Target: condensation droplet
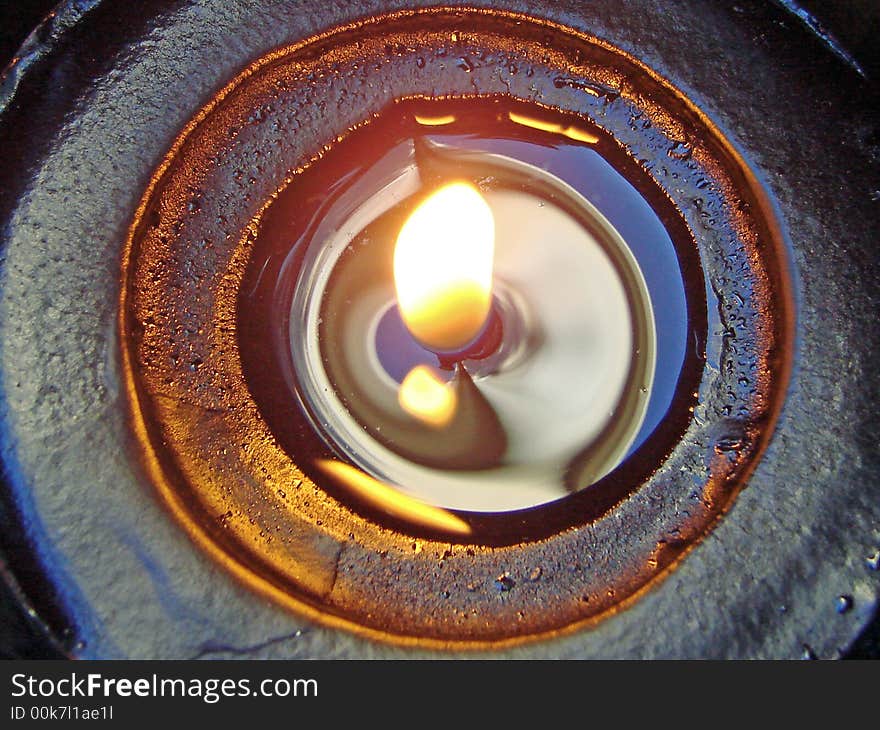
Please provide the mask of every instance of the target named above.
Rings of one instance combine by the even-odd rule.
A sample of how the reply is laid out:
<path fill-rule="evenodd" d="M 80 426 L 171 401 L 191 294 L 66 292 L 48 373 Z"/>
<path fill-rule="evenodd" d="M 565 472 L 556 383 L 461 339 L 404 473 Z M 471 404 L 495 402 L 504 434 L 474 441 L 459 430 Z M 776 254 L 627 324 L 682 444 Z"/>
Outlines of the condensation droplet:
<path fill-rule="evenodd" d="M 683 141 L 675 141 L 673 145 L 666 150 L 669 157 L 682 160 L 687 159 L 692 155 L 693 149 L 690 143 Z"/>
<path fill-rule="evenodd" d="M 716 453 L 721 454 L 736 451 L 742 447 L 742 439 L 738 438 L 722 438 L 716 442 L 714 449 Z"/>
<path fill-rule="evenodd" d="M 565 76 L 558 76 L 553 79 L 554 88 L 561 89 L 566 87 L 585 92 L 592 96 L 604 99 L 607 103 L 616 100 L 620 95 L 620 90 L 616 88 L 597 82 L 588 81 Z"/>

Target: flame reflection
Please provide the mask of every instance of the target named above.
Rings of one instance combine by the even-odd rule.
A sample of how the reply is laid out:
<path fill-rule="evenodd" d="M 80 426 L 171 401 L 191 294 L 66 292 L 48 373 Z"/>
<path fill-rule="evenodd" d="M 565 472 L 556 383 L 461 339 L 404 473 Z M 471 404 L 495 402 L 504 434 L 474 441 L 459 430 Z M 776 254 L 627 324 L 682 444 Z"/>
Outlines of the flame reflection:
<path fill-rule="evenodd" d="M 512 122 L 541 131 L 562 135 L 573 140 L 590 144 L 596 144 L 600 139 L 595 135 L 579 127 L 573 125 L 565 126 L 559 123 L 545 121 L 529 116 L 520 114 L 513 112 L 509 112 L 509 117 Z"/>
<path fill-rule="evenodd" d="M 425 527 L 463 535 L 470 534 L 471 529 L 467 523 L 453 514 L 441 508 L 432 506 L 403 494 L 396 489 L 377 480 L 355 467 L 342 462 L 326 459 L 319 459 L 316 463 L 321 470 L 344 484 L 363 500 L 384 511 L 391 516 L 421 523 Z"/>
<path fill-rule="evenodd" d="M 449 114 L 440 116 L 432 117 L 419 115 L 415 115 L 416 122 L 424 126 L 442 126 L 450 124 L 456 121 L 456 116 Z"/>
<path fill-rule="evenodd" d="M 406 412 L 426 425 L 439 429 L 445 428 L 452 420 L 457 410 L 458 398 L 454 388 L 442 378 L 431 368 L 425 365 L 418 365 L 409 372 L 402 382 L 398 391 L 398 402 Z"/>

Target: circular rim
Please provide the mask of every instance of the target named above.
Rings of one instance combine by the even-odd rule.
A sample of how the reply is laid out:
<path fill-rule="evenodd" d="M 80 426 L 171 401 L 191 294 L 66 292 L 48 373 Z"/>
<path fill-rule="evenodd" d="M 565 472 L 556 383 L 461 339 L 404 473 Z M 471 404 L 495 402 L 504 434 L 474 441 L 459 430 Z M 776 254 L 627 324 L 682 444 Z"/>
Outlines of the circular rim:
<path fill-rule="evenodd" d="M 770 438 L 789 379 L 792 308 L 784 244 L 762 191 L 724 137 L 674 88 L 627 55 L 576 32 L 517 14 L 432 10 L 372 17 L 274 53 L 254 63 L 201 112 L 179 137 L 145 193 L 126 248 L 120 323 L 126 381 L 137 431 L 161 494 L 193 536 L 251 584 L 321 620 L 394 641 L 431 646 L 487 647 L 527 641 L 574 630 L 616 611 L 665 574 L 731 504 Z M 562 500 L 496 517 L 459 513 L 472 530 L 466 535 L 431 528 L 413 533 L 414 525 L 374 509 L 356 510 L 278 445 L 292 434 L 303 444 L 311 435 L 296 422 L 267 424 L 252 397 L 253 383 L 242 373 L 240 337 L 232 326 L 250 251 L 278 190 L 317 159 L 305 150 L 285 151 L 283 125 L 296 115 L 298 133 L 325 145 L 363 123 L 360 110 L 332 120 L 324 113 L 305 116 L 345 90 L 353 110 L 374 109 L 452 80 L 446 62 L 450 39 L 460 57 L 502 57 L 502 67 L 531 64 L 527 85 L 538 105 L 558 104 L 609 134 L 635 158 L 659 147 L 679 179 L 674 190 L 653 179 L 678 210 L 695 250 L 679 249 L 683 266 L 698 255 L 706 280 L 688 293 L 689 308 L 704 284 L 721 313 L 698 348 L 698 361 L 706 360 L 698 385 L 684 376 L 678 385 L 701 415 L 678 427 L 672 415 L 660 427 L 666 443 L 593 485 Z M 390 55 L 423 59 L 423 75 L 402 80 L 381 62 Z M 504 91 L 516 99 L 516 82 L 485 73 L 478 96 Z M 537 569 L 544 575 L 531 590 L 508 591 L 502 579 Z M 251 154 L 268 161 L 255 165 L 267 179 L 251 176 L 245 189 L 239 168 Z M 243 231 L 237 246 L 220 242 L 216 220 Z M 559 557 L 600 566 L 585 573 L 562 569 Z M 736 311 L 735 346 L 729 344 L 724 312 Z M 504 594 L 504 601 L 473 620 L 493 591 Z M 195 259 L 199 241 L 211 241 L 211 256 Z M 736 283 L 725 276 L 734 261 L 740 270 Z M 585 108 L 583 90 L 602 104 Z M 260 150 L 272 150 L 277 140 L 278 163 Z M 351 570 L 339 571 L 340 555 L 350 561 Z M 647 121 L 634 131 L 632 119 Z"/>
<path fill-rule="evenodd" d="M 0 194 L 4 221 L 3 314 L 5 463 L 9 479 L 5 497 L 19 503 L 28 534 L 50 581 L 62 592 L 72 631 L 86 640 L 79 656 L 431 656 L 381 647 L 306 625 L 227 582 L 172 529 L 144 492 L 143 477 L 117 459 L 83 462 L 78 433 L 90 428 L 90 453 L 111 443 L 110 453 L 126 454 L 126 428 L 104 396 L 84 402 L 79 394 L 113 372 L 84 358 L 56 383 L 65 397 L 39 400 L 37 390 L 49 384 L 44 341 L 71 342 L 71 352 L 105 350 L 112 316 L 101 303 L 114 299 L 115 273 L 105 271 L 136 202 L 122 192 L 147 176 L 193 108 L 181 99 L 205 100 L 254 55 L 354 17 L 338 7 L 279 19 L 265 8 L 226 6 L 227 17 L 190 14 L 185 2 L 172 17 L 156 5 L 132 6 L 105 1 L 86 8 L 71 2 L 42 37 L 50 39 L 19 77 L 0 121 L 16 152 Z M 790 231 L 799 286 L 798 360 L 790 396 L 776 437 L 732 513 L 673 575 L 634 606 L 596 629 L 500 656 L 797 657 L 808 643 L 816 656 L 836 656 L 871 617 L 876 606 L 877 576 L 867 563 L 877 548 L 876 453 L 865 448 L 865 433 L 876 433 L 874 371 L 865 366 L 878 338 L 872 315 L 878 297 L 871 227 L 852 223 L 874 219 L 871 197 L 860 193 L 876 181 L 876 138 L 865 103 L 877 90 L 837 62 L 799 23 L 774 6 L 742 3 L 734 11 L 692 2 L 663 8 L 637 1 L 624 16 L 605 10 L 585 18 L 574 2 L 547 6 L 511 0 L 509 9 L 542 15 L 600 37 L 640 57 L 686 92 L 744 153 L 774 197 L 772 204 Z M 63 331 L 21 292 L 19 274 L 36 287 L 93 314 L 65 321 Z M 113 160 L 115 171 L 89 177 L 90 196 L 57 175 L 58 163 Z M 45 95 L 46 72 L 86 46 L 60 94 Z M 92 240 L 94 245 L 78 252 L 77 277 L 65 276 L 46 255 L 70 250 L 70 240 Z M 66 224 L 46 207 L 45 186 L 71 196 Z M 121 527 L 109 532 L 82 493 L 101 488 L 104 515 Z M 166 572 L 161 595 L 143 591 L 146 564 Z M 148 115 L 120 100 L 123 95 L 166 105 L 161 116 Z M 833 105 L 838 114 L 790 117 L 785 109 Z M 34 251 L 31 223 L 38 210 L 43 216 L 43 246 Z M 831 597 L 853 594 L 856 608 L 837 616 Z M 124 108 L 125 133 L 101 124 Z M 191 71 L 173 80 L 159 71 L 170 64 Z M 59 442 L 43 427 L 61 414 Z M 153 30 L 153 44 L 132 53 L 135 42 Z M 233 29 L 240 43 L 211 45 Z M 20 334 L 35 331 L 45 336 L 27 345 Z M 27 126 L 19 126 L 17 106 L 28 108 Z M 85 120 L 62 132 L 61 117 Z M 193 625 L 184 610 L 200 611 L 204 620 Z M 102 84 L 112 68 L 113 93 Z M 90 46 L 93 37 L 103 38 L 100 53 Z M 379 4 L 367 1 L 360 12 L 375 11 Z M 87 532 L 101 535 L 101 542 L 84 541 Z M 753 56 L 742 64 L 744 46 Z"/>

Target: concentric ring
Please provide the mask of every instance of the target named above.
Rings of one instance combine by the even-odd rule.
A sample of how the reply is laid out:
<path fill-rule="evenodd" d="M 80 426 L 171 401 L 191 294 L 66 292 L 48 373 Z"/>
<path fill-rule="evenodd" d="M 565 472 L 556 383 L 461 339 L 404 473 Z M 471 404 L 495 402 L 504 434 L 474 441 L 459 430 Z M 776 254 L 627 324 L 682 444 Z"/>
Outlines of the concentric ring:
<path fill-rule="evenodd" d="M 669 84 L 617 49 L 548 22 L 506 13 L 438 10 L 379 16 L 274 53 L 242 73 L 184 130 L 149 186 L 130 235 L 121 308 L 121 332 L 131 406 L 159 490 L 194 536 L 250 582 L 319 619 L 390 639 L 434 645 L 476 646 L 534 638 L 582 625 L 624 604 L 670 568 L 678 557 L 701 538 L 740 490 L 769 438 L 783 398 L 790 367 L 792 308 L 783 242 L 763 193 L 740 158 L 715 127 Z M 668 198 L 664 222 L 686 234 L 693 248 L 680 251 L 682 267 L 699 273 L 706 290 L 689 292 L 691 301 L 708 301 L 706 340 L 694 342 L 695 356 L 679 387 L 691 391 L 692 415 L 665 421 L 654 452 L 616 474 L 598 499 L 594 490 L 496 522 L 474 518 L 472 541 L 441 534 L 413 534 L 411 527 L 382 515 L 357 511 L 308 476 L 279 445 L 252 398 L 241 369 L 235 301 L 266 203 L 336 141 L 395 99 L 438 95 L 458 96 L 503 94 L 578 115 L 608 133 Z"/>

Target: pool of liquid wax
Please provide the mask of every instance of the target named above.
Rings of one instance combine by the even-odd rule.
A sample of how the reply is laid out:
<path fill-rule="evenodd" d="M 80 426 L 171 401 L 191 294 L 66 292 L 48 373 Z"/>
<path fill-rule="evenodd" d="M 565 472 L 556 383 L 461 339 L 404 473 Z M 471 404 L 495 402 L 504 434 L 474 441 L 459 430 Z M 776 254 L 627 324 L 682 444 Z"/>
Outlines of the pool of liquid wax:
<path fill-rule="evenodd" d="M 500 128 L 491 136 L 467 129 L 466 116 L 462 114 L 461 130 L 455 135 L 453 125 L 428 136 L 442 144 L 454 145 L 459 148 L 505 155 L 542 168 L 567 183 L 594 205 L 620 234 L 634 255 L 647 285 L 653 310 L 657 335 L 657 363 L 648 408 L 643 426 L 631 450 L 636 449 L 656 429 L 671 406 L 688 347 L 688 307 L 681 264 L 670 233 L 647 199 L 638 190 L 602 153 L 608 154 L 607 141 L 600 137 L 597 143 L 585 144 L 549 132 L 545 138 L 540 131 L 505 122 L 503 114 L 496 120 Z"/>
<path fill-rule="evenodd" d="M 295 366 L 318 419 L 328 420 L 327 436 L 369 473 L 433 504 L 462 509 L 517 509 L 551 501 L 596 481 L 623 459 L 644 417 L 655 364 L 655 329 L 645 286 L 631 252 L 590 203 L 550 173 L 515 158 L 422 139 L 401 158 L 407 161 L 391 182 L 369 197 L 341 228 L 334 225 L 304 265 L 293 308 L 291 336 Z M 388 271 L 398 233 L 422 196 L 455 179 L 477 183 L 495 219 L 494 288 L 498 312 L 522 315 L 507 320 L 499 351 L 483 358 L 463 358 L 464 367 L 477 384 L 458 399 L 462 417 L 441 428 L 400 405 L 400 397 L 413 406 L 413 391 L 382 371 L 389 352 L 405 354 L 413 338 L 403 327 L 389 344 L 381 339 L 382 305 L 395 302 L 394 284 Z M 404 368 L 437 364 L 434 357 L 409 361 Z M 515 320 L 529 323 L 516 333 Z M 397 168 L 379 163 L 375 171 Z"/>
<path fill-rule="evenodd" d="M 315 237 L 322 225 L 326 229 L 330 212 L 339 226 L 346 222 L 345 197 L 357 184 L 371 186 L 365 178 L 384 154 L 398 144 L 413 140 L 418 154 L 435 146 L 506 156 L 542 168 L 568 184 L 599 210 L 624 239 L 644 276 L 653 309 L 656 328 L 656 367 L 644 422 L 629 451 L 657 455 L 678 436 L 692 400 L 693 385 L 681 376 L 698 371 L 700 354 L 694 344 L 705 340 L 705 297 L 699 265 L 686 225 L 655 183 L 611 137 L 576 118 L 507 98 L 399 102 L 330 148 L 320 159 L 302 170 L 269 207 L 262 218 L 240 294 L 238 332 L 245 374 L 262 413 L 282 443 L 300 465 L 317 457 L 337 455 L 332 447 L 315 439 L 309 421 L 307 399 L 302 399 L 290 353 L 290 307 L 300 268 L 309 247 L 321 244 Z M 660 448 L 643 448 L 659 435 Z"/>

